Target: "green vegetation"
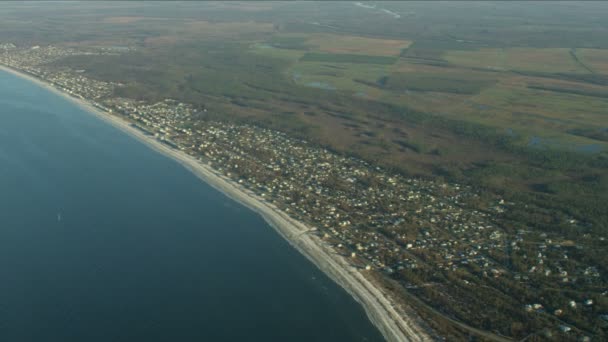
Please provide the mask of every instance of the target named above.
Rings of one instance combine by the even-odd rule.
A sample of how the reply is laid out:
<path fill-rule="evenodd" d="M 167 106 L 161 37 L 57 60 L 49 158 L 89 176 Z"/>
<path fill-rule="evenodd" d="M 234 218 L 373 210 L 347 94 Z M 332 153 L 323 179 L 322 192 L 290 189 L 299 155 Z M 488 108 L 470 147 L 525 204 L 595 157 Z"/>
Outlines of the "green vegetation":
<path fill-rule="evenodd" d="M 531 89 L 542 90 L 554 92 L 559 92 L 563 93 L 587 96 L 604 98 L 608 98 L 608 90 L 594 90 L 581 88 L 565 87 L 545 85 L 528 85 L 528 88 Z"/>
<path fill-rule="evenodd" d="M 448 62 L 460 66 L 485 68 L 497 70 L 515 70 L 541 72 L 556 73 L 586 73 L 590 72 L 577 61 L 572 55 L 570 49 L 566 48 L 517 48 L 483 48 L 472 51 L 463 51 L 453 50 L 446 53 L 445 58 Z"/>
<path fill-rule="evenodd" d="M 336 54 L 314 53 L 306 53 L 299 61 L 306 62 L 319 62 L 350 63 L 373 64 L 390 65 L 395 63 L 397 59 L 392 57 L 380 56 L 363 55 L 347 54 Z"/>
<path fill-rule="evenodd" d="M 397 56 L 410 45 L 410 41 L 404 40 L 374 38 L 340 34 L 314 34 L 310 35 L 305 35 L 305 40 L 318 51 L 336 54 L 354 54 L 380 56 Z"/>
<path fill-rule="evenodd" d="M 382 77 L 377 83 L 384 88 L 396 91 L 406 90 L 443 92 L 461 94 L 477 94 L 483 89 L 493 84 L 492 80 L 478 80 L 462 77 L 454 77 L 450 75 L 434 74 L 418 74 L 394 73 L 387 77 Z"/>
<path fill-rule="evenodd" d="M 95 20 L 70 6 L 40 4 L 46 19 L 34 19 L 22 4 L 8 2 L 0 13 L 0 41 L 19 45 L 60 44 L 77 48 L 127 46 L 135 50 L 110 56 L 79 56 L 53 61 L 52 67 L 84 70 L 89 77 L 125 84 L 114 95 L 149 101 L 171 98 L 209 109 L 203 119 L 249 122 L 277 129 L 344 154 L 352 155 L 401 173 L 470 184 L 490 197 L 495 195 L 520 204 L 497 218 L 508 231 L 524 230 L 555 233 L 577 242 L 581 249 L 569 248 L 570 259 L 591 260 L 600 267 L 602 284 L 606 284 L 606 245 L 597 239 L 606 235 L 608 224 L 608 52 L 608 9 L 604 3 L 557 3 L 547 6 L 540 3 L 443 3 L 441 11 L 418 1 L 381 3 L 383 7 L 401 15 L 401 19 L 348 3 L 270 3 L 239 9 L 227 4 L 182 3 L 168 11 L 161 4 L 149 3 L 144 16 L 138 3 L 120 9 L 100 3 L 87 4 L 96 13 Z M 455 307 L 446 313 L 475 327 L 519 338 L 538 332 L 548 321 L 546 314 L 516 314 L 508 305 L 511 288 L 527 293 L 525 299 L 565 304 L 571 293 L 554 290 L 556 279 L 537 279 L 543 286 L 533 288 L 511 281 L 491 281 L 501 294 L 480 285 L 477 298 L 469 297 L 461 285 L 455 285 L 454 298 L 444 296 L 440 287 L 429 286 L 417 290 L 416 295 L 435 308 Z M 604 340 L 607 326 L 596 320 L 585 321 L 586 310 L 569 312 L 561 319 L 580 326 L 589 334 Z M 402 281 L 431 283 L 454 280 L 439 272 L 432 276 L 412 269 Z M 528 261 L 496 251 L 495 257 L 519 272 L 527 275 Z M 608 309 L 595 284 L 583 284 L 581 288 L 595 297 L 594 317 Z M 483 321 L 466 321 L 467 311 L 485 311 L 491 307 Z M 475 205 L 486 209 L 488 200 L 482 198 Z M 563 222 L 582 222 L 576 227 Z M 485 277 L 472 270 L 477 280 Z"/>
<path fill-rule="evenodd" d="M 268 44 L 270 46 L 278 48 L 285 49 L 305 50 L 309 47 L 306 43 L 308 39 L 306 37 L 280 36 L 273 36 L 270 40 Z"/>

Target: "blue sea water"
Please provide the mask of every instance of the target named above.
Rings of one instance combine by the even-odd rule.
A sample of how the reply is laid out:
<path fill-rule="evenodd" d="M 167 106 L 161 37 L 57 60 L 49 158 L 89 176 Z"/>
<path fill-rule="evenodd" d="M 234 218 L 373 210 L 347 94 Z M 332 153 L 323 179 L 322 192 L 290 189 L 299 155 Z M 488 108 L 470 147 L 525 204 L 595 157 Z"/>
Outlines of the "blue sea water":
<path fill-rule="evenodd" d="M 360 305 L 295 250 L 258 216 L 207 185 L 173 161 L 91 115 L 68 100 L 30 82 L 0 71 L 0 341 L 89 341 L 375 341 L 383 338 L 369 321 Z"/>

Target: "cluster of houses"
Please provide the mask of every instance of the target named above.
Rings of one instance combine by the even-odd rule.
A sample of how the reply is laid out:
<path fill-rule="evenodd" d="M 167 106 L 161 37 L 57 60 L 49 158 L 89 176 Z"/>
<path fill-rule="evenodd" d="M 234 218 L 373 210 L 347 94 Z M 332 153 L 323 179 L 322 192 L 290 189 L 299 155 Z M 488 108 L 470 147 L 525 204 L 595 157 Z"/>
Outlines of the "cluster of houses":
<path fill-rule="evenodd" d="M 0 63 L 44 80 L 62 90 L 77 98 L 95 100 L 110 96 L 113 92 L 114 87 L 120 84 L 99 81 L 82 76 L 84 70 L 63 70 L 56 68 L 50 68 L 48 64 L 66 57 L 75 56 L 105 55 L 110 54 L 104 50 L 94 51 L 84 51 L 72 48 L 66 48 L 51 46 L 42 47 L 36 46 L 25 48 L 18 48 L 13 44 L 0 44 Z"/>
<path fill-rule="evenodd" d="M 464 281 L 473 294 L 478 286 L 492 286 L 485 279 L 505 278 L 514 283 L 540 289 L 548 283 L 553 287 L 570 286 L 575 283 L 593 283 L 601 289 L 604 277 L 595 265 L 586 265 L 576 256 L 577 244 L 557 236 L 522 228 L 513 233 L 501 226 L 500 216 L 513 205 L 495 196 L 483 211 L 472 204 L 480 200 L 479 194 L 470 186 L 408 177 L 388 171 L 359 159 L 342 155 L 276 131 L 254 125 L 212 121 L 207 119 L 205 111 L 170 99 L 152 104 L 112 96 L 113 89 L 121 85 L 89 79 L 80 71 L 54 70 L 45 66 L 50 60 L 79 53 L 73 49 L 43 48 L 18 49 L 0 44 L 0 63 L 31 73 L 56 85 L 72 95 L 87 99 L 100 108 L 129 120 L 135 127 L 169 145 L 195 157 L 247 188 L 293 217 L 315 227 L 314 234 L 318 234 L 355 265 L 363 269 L 379 271 L 412 287 L 426 285 L 410 283 L 404 275 L 408 271 L 433 273 L 438 272 L 473 275 Z M 562 317 L 567 310 L 572 310 L 571 301 L 591 308 L 594 304 L 592 298 L 571 298 L 564 291 L 563 306 L 546 309 L 543 303 L 521 303 L 522 311 L 539 312 Z"/>

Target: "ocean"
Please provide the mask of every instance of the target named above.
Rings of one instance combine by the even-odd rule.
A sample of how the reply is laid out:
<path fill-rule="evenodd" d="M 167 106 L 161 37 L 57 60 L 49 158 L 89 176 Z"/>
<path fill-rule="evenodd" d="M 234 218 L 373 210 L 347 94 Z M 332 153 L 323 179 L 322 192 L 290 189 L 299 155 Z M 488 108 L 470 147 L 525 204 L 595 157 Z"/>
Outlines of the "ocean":
<path fill-rule="evenodd" d="M 377 341 L 384 340 L 356 301 L 293 248 L 260 217 L 203 182 L 176 162 L 101 120 L 70 101 L 25 79 L 0 71 L 0 341 L 62 341 L 305 341 Z"/>

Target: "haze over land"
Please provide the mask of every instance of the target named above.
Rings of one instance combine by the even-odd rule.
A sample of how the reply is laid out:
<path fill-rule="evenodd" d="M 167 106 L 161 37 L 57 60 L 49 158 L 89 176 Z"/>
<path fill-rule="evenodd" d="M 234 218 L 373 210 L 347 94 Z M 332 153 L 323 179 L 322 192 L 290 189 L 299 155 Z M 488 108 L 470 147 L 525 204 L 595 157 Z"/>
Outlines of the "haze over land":
<path fill-rule="evenodd" d="M 189 154 L 209 161 L 228 177 L 273 201 L 279 209 L 320 230 L 319 234 L 342 255 L 356 254 L 353 263 L 368 270 L 368 277 L 405 306 L 410 306 L 440 335 L 462 340 L 473 334 L 491 339 L 510 338 L 606 338 L 608 321 L 607 281 L 608 177 L 608 4 L 600 2 L 211 2 L 93 3 L 4 3 L 0 5 L 0 63 L 31 73 L 100 105 Z"/>

